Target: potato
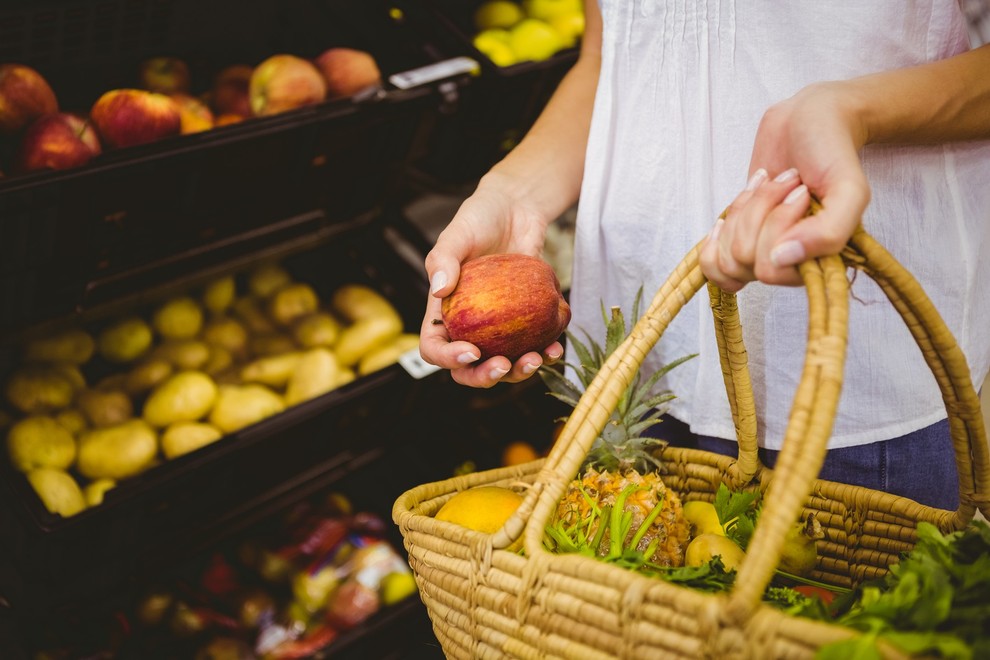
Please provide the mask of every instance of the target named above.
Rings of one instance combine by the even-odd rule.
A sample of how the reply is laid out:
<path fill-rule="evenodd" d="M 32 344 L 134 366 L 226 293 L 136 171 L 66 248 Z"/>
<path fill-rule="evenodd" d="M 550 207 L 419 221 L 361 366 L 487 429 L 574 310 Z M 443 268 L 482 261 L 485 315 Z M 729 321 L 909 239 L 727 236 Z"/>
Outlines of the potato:
<path fill-rule="evenodd" d="M 143 420 L 133 419 L 119 425 L 86 431 L 80 438 L 76 466 L 80 474 L 90 479 L 108 478 L 118 480 L 133 476 L 145 470 L 154 462 L 158 449 L 158 438 L 153 428 Z"/>
<path fill-rule="evenodd" d="M 61 371 L 51 365 L 35 364 L 25 366 L 12 374 L 6 384 L 6 395 L 11 404 L 23 413 L 30 415 L 54 412 L 69 407 L 75 395 L 76 388 L 72 380 Z"/>
<path fill-rule="evenodd" d="M 283 400 L 274 392 L 261 384 L 250 384 L 241 386 L 221 386 L 216 404 L 210 413 L 209 422 L 226 433 L 231 433 L 283 411 L 285 407 Z"/>
<path fill-rule="evenodd" d="M 73 386 L 76 391 L 85 388 L 87 384 L 84 376 L 77 365 L 67 362 L 53 363 L 50 365 L 53 370 L 66 378 Z"/>
<path fill-rule="evenodd" d="M 255 296 L 259 298 L 266 298 L 274 293 L 279 289 L 291 283 L 291 276 L 282 268 L 276 264 L 265 264 L 260 266 L 250 273 L 247 282 L 249 291 Z"/>
<path fill-rule="evenodd" d="M 89 427 L 88 421 L 83 413 L 79 410 L 75 408 L 70 408 L 58 412 L 55 416 L 56 421 L 66 429 L 74 436 L 77 436 Z"/>
<path fill-rule="evenodd" d="M 244 296 L 235 300 L 233 307 L 233 314 L 243 323 L 250 333 L 257 334 L 267 334 L 275 331 L 275 327 L 271 320 L 265 315 L 259 302 L 256 298 L 249 296 Z"/>
<path fill-rule="evenodd" d="M 402 333 L 403 327 L 402 320 L 396 315 L 384 314 L 360 320 L 344 329 L 334 347 L 334 350 L 342 366 L 353 367 L 369 352 L 392 341 Z"/>
<path fill-rule="evenodd" d="M 357 284 L 347 284 L 339 287 L 333 293 L 331 300 L 331 308 L 342 318 L 351 323 L 378 316 L 389 315 L 400 316 L 389 301 L 372 288 Z"/>
<path fill-rule="evenodd" d="M 25 359 L 49 362 L 64 362 L 76 365 L 84 364 L 91 358 L 95 350 L 95 342 L 92 336 L 84 330 L 77 328 L 63 330 L 54 334 L 30 340 L 25 347 Z"/>
<path fill-rule="evenodd" d="M 232 304 L 236 294 L 236 284 L 233 276 L 224 276 L 207 283 L 202 292 L 202 304 L 208 311 L 216 315 L 224 313 Z"/>
<path fill-rule="evenodd" d="M 76 458 L 77 449 L 76 442 L 69 430 L 50 417 L 44 416 L 30 416 L 17 421 L 9 430 L 7 436 L 7 447 L 11 462 L 16 469 L 25 472 L 38 468 L 68 469 Z"/>
<path fill-rule="evenodd" d="M 303 354 L 297 351 L 263 357 L 253 361 L 243 367 L 240 372 L 242 382 L 250 382 L 259 383 L 278 388 L 285 386 Z"/>
<path fill-rule="evenodd" d="M 72 476 L 63 470 L 51 468 L 39 468 L 28 473 L 26 477 L 49 512 L 67 517 L 77 514 L 86 508 L 86 503 L 82 492 L 78 484 Z"/>
<path fill-rule="evenodd" d="M 161 440 L 162 452 L 167 459 L 172 459 L 205 446 L 223 437 L 222 430 L 210 424 L 194 422 L 178 422 L 168 427 L 162 435 Z"/>
<path fill-rule="evenodd" d="M 108 375 L 102 378 L 94 384 L 94 389 L 102 391 L 108 391 L 123 390 L 127 379 L 127 372 L 120 372 Z"/>
<path fill-rule="evenodd" d="M 247 349 L 248 339 L 248 334 L 243 324 L 234 318 L 224 316 L 212 319 L 203 328 L 202 338 L 207 344 L 221 346 L 234 355 L 243 356 Z"/>
<path fill-rule="evenodd" d="M 84 498 L 88 507 L 93 507 L 102 504 L 106 493 L 117 485 L 115 480 L 106 478 L 102 478 L 91 482 L 85 486 L 82 490 Z"/>
<path fill-rule="evenodd" d="M 117 322 L 101 331 L 97 338 L 97 350 L 106 360 L 116 363 L 126 363 L 131 362 L 142 356 L 152 346 L 153 334 L 151 328 L 144 320 L 138 317 L 130 317 Z"/>
<path fill-rule="evenodd" d="M 209 375 L 197 371 L 184 371 L 172 376 L 154 389 L 146 401 L 143 410 L 143 419 L 153 427 L 162 428 L 177 422 L 199 420 L 210 411 L 217 399 L 217 386 Z"/>
<path fill-rule="evenodd" d="M 293 340 L 289 337 L 283 334 L 271 334 L 259 335 L 251 338 L 250 343 L 251 353 L 257 356 L 272 356 L 296 351 L 298 348 Z"/>
<path fill-rule="evenodd" d="M 212 377 L 230 368 L 234 363 L 234 359 L 231 353 L 224 347 L 217 345 L 211 345 L 209 348 L 210 352 L 208 360 L 202 367 L 203 371 Z"/>
<path fill-rule="evenodd" d="M 153 359 L 164 360 L 170 363 L 178 370 L 197 370 L 203 367 L 210 358 L 210 350 L 207 344 L 198 340 L 183 340 L 181 341 L 171 341 L 160 344 L 153 349 L 149 357 Z"/>
<path fill-rule="evenodd" d="M 154 312 L 152 319 L 152 324 L 155 330 L 166 340 L 184 340 L 193 338 L 200 332 L 203 322 L 203 313 L 198 303 L 190 297 L 184 296 L 167 301 Z"/>
<path fill-rule="evenodd" d="M 277 290 L 271 297 L 268 304 L 268 314 L 276 323 L 282 326 L 289 326 L 296 320 L 316 311 L 319 305 L 319 300 L 315 291 L 309 285 L 302 283 L 296 283 L 287 285 Z"/>
<path fill-rule="evenodd" d="M 314 348 L 302 354 L 292 372 L 287 384 L 285 398 L 286 405 L 292 406 L 330 391 L 335 388 L 340 370 L 340 365 L 336 357 L 328 348 Z"/>
<path fill-rule="evenodd" d="M 317 312 L 297 319 L 292 329 L 292 336 L 299 345 L 304 348 L 329 347 L 335 343 L 341 331 L 341 324 L 331 315 L 324 312 Z"/>
<path fill-rule="evenodd" d="M 76 404 L 85 416 L 91 426 L 96 427 L 103 427 L 117 425 L 133 417 L 134 411 L 130 397 L 123 390 L 106 390 L 86 389 L 79 392 L 76 399 Z"/>
<path fill-rule="evenodd" d="M 419 343 L 419 335 L 414 333 L 403 333 L 390 342 L 371 351 L 363 356 L 357 366 L 357 374 L 365 375 L 394 364 L 403 353 L 418 347 Z"/>
<path fill-rule="evenodd" d="M 175 369 L 172 363 L 160 358 L 152 358 L 143 361 L 135 366 L 126 374 L 123 384 L 124 391 L 133 396 L 141 395 L 155 387 L 172 375 Z"/>

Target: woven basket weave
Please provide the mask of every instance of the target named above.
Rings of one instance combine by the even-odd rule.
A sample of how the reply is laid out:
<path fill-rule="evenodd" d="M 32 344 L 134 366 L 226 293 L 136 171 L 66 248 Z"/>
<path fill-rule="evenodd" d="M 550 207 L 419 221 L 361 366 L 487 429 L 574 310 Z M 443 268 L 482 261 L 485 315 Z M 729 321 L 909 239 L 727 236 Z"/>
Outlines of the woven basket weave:
<path fill-rule="evenodd" d="M 990 466 L 980 405 L 964 355 L 917 281 L 861 228 L 841 255 L 808 261 L 800 267 L 809 300 L 808 342 L 804 366 L 776 469 L 765 468 L 757 457 L 755 410 L 735 296 L 708 285 L 722 365 L 740 447 L 737 458 L 670 446 L 663 450 L 664 482 L 685 500 L 712 500 L 720 482 L 734 489 L 773 487 L 730 593 L 705 593 L 644 576 L 580 555 L 553 555 L 542 547 L 543 532 L 559 500 L 644 359 L 677 312 L 704 284 L 696 246 L 658 291 L 649 308 L 587 388 L 548 457 L 529 464 L 477 473 L 419 486 L 401 495 L 393 507 L 423 599 L 444 652 L 453 658 L 659 658 L 664 657 L 809 658 L 821 645 L 855 636 L 857 632 L 836 625 L 793 617 L 760 601 L 777 565 L 786 533 L 802 512 L 813 512 L 826 530 L 813 578 L 847 587 L 881 574 L 916 542 L 916 523 L 926 520 L 946 532 L 963 528 L 979 508 L 986 516 L 990 502 Z M 849 290 L 847 265 L 873 277 L 909 327 L 939 385 L 948 414 L 959 474 L 960 506 L 952 513 L 883 492 L 816 479 L 824 460 L 841 387 L 846 348 Z M 527 485 L 527 495 L 514 516 L 495 535 L 476 532 L 432 517 L 449 498 L 468 487 L 492 485 Z M 522 535 L 525 555 L 503 550 Z"/>

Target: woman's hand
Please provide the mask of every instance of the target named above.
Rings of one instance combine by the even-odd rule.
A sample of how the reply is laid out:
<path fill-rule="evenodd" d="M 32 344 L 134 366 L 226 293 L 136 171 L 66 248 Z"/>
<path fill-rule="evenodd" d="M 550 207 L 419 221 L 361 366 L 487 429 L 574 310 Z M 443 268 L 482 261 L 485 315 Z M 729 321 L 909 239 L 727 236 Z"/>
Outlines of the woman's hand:
<path fill-rule="evenodd" d="M 750 178 L 745 188 L 731 204 L 724 220 L 718 220 L 701 254 L 701 267 L 706 276 L 724 290 L 736 292 L 753 279 L 772 284 L 801 285 L 796 265 L 810 258 L 839 253 L 852 235 L 870 199 L 870 192 L 858 153 L 868 136 L 842 83 L 822 83 L 807 87 L 793 97 L 771 107 L 765 114 L 758 129 L 750 166 Z M 822 210 L 804 220 L 810 200 L 810 192 L 822 202 Z"/>
<path fill-rule="evenodd" d="M 452 378 L 460 384 L 483 388 L 490 387 L 501 381 L 516 382 L 529 378 L 544 362 L 553 363 L 562 356 L 563 346 L 556 341 L 540 353 L 526 353 L 513 364 L 505 356 L 496 356 L 479 363 L 480 349 L 465 341 L 451 341 L 443 325 L 434 321 L 441 319 L 441 299 L 454 290 L 460 273 L 461 264 L 470 259 L 491 253 L 516 253 L 539 256 L 543 248 L 548 220 L 540 212 L 517 204 L 497 175 L 490 174 L 483 179 L 476 192 L 464 202 L 450 223 L 440 235 L 425 261 L 431 289 L 420 334 L 420 352 L 425 361 L 451 371 Z"/>

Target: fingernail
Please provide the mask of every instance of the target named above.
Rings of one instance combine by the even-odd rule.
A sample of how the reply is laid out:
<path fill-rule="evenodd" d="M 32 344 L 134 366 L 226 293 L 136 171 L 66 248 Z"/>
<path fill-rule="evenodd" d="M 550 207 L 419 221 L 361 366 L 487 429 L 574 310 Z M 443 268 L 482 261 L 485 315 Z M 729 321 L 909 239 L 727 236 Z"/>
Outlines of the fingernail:
<path fill-rule="evenodd" d="M 444 271 L 437 271 L 433 276 L 431 280 L 431 294 L 434 294 L 445 286 L 448 281 L 448 277 Z"/>
<path fill-rule="evenodd" d="M 780 183 L 788 181 L 796 177 L 798 173 L 796 168 L 790 168 L 778 174 L 774 179 L 774 181 Z"/>
<path fill-rule="evenodd" d="M 549 353 L 549 352 L 546 354 L 548 359 L 555 361 L 561 358 L 562 354 L 563 353 Z"/>
<path fill-rule="evenodd" d="M 473 354 L 469 352 L 465 352 L 457 356 L 457 361 L 462 364 L 468 364 L 473 362 L 479 359 L 479 356 Z"/>
<path fill-rule="evenodd" d="M 794 189 L 787 195 L 783 201 L 784 204 L 793 204 L 800 200 L 807 192 L 807 186 L 803 184 Z"/>
<path fill-rule="evenodd" d="M 537 370 L 538 366 L 534 364 L 528 363 L 523 366 L 522 369 L 523 373 L 527 375 L 531 374 Z"/>
<path fill-rule="evenodd" d="M 709 240 L 713 242 L 717 240 L 725 221 L 720 217 L 716 222 L 713 228 L 710 233 Z"/>
<path fill-rule="evenodd" d="M 758 168 L 751 176 L 745 188 L 746 191 L 751 191 L 756 189 L 767 178 L 768 174 L 766 170 L 762 168 Z"/>
<path fill-rule="evenodd" d="M 498 380 L 509 372 L 505 369 L 493 368 L 490 372 L 490 378 L 494 380 Z"/>
<path fill-rule="evenodd" d="M 770 259 L 774 266 L 780 267 L 793 266 L 805 260 L 805 250 L 799 241 L 791 240 L 782 243 L 771 250 Z"/>

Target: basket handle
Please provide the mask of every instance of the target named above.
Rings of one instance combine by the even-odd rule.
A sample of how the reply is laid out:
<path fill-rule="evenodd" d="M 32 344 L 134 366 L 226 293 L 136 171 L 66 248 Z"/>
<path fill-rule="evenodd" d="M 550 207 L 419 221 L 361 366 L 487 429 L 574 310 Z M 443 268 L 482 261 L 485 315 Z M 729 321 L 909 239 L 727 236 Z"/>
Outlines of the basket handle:
<path fill-rule="evenodd" d="M 990 465 L 980 404 L 965 359 L 954 338 L 916 280 L 860 227 L 841 255 L 810 260 L 799 267 L 809 298 L 809 322 L 807 355 L 772 484 L 773 496 L 767 498 L 759 523 L 733 589 L 729 611 L 742 619 L 754 610 L 779 561 L 784 538 L 806 502 L 824 460 L 841 386 L 847 332 L 849 285 L 845 270 L 846 264 L 867 273 L 877 281 L 906 322 L 939 384 L 949 417 L 960 483 L 960 505 L 956 512 L 941 511 L 908 501 L 908 512 L 924 516 L 945 531 L 963 527 L 979 509 L 986 515 L 990 510 Z M 651 304 L 622 344 L 613 352 L 580 399 L 522 505 L 492 540 L 494 547 L 505 547 L 525 531 L 526 554 L 546 560 L 551 556 L 542 546 L 543 532 L 570 480 L 576 475 L 586 455 L 645 358 L 673 318 L 705 282 L 699 263 L 702 242 L 694 247 L 658 291 Z M 718 291 L 718 300 L 731 325 L 738 321 L 732 294 Z M 729 368 L 730 376 L 746 369 L 744 352 Z"/>

